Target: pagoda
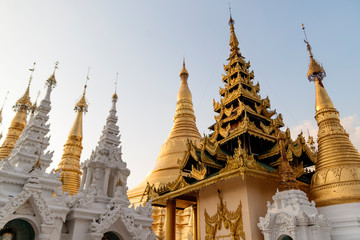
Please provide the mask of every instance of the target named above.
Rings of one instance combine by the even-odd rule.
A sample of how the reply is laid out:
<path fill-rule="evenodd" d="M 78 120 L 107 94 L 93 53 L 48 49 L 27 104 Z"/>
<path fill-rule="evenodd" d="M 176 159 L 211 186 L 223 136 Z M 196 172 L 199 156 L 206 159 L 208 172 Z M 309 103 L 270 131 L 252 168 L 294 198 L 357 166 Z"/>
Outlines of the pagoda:
<path fill-rule="evenodd" d="M 246 61 L 244 57 L 240 52 L 238 39 L 235 33 L 234 21 L 230 15 L 230 53 L 227 64 L 223 66 L 225 73 L 222 77 L 223 87 L 219 89 L 220 101 L 213 100 L 213 106 L 215 114 L 215 123 L 208 128 L 213 132 L 202 138 L 199 143 L 189 141 L 183 158 L 178 161 L 180 170 L 175 180 L 158 186 L 148 186 L 147 194 L 154 199 L 154 205 L 166 207 L 166 239 L 171 239 L 175 236 L 174 227 L 177 223 L 175 217 L 176 209 L 186 209 L 192 206 L 194 223 L 194 240 L 204 236 L 210 240 L 222 232 L 223 236 L 233 235 L 234 239 L 244 238 L 257 239 L 262 237 L 256 228 L 257 220 L 266 210 L 266 199 L 270 200 L 280 183 L 284 181 L 282 162 L 282 154 L 286 154 L 289 166 L 288 170 L 295 176 L 291 186 L 295 185 L 307 194 L 313 172 L 305 169 L 306 167 L 313 166 L 316 161 L 316 154 L 301 133 L 294 142 L 291 138 L 289 129 L 285 130 L 283 136 L 278 140 L 277 135 L 280 128 L 284 126 L 282 115 L 271 109 L 269 97 L 262 98 L 260 94 L 260 83 L 254 83 L 254 73 L 250 68 L 250 61 Z M 236 222 L 241 220 L 244 224 L 243 229 L 231 230 L 236 232 L 228 232 L 215 228 L 222 222 L 211 222 L 215 219 L 208 214 L 202 215 L 207 208 L 211 208 L 219 202 L 217 215 L 219 220 L 226 203 L 225 198 L 233 204 L 238 204 Z M 246 215 L 242 221 L 241 205 L 246 204 L 250 215 Z M 229 220 L 235 227 L 236 223 Z M 287 185 L 288 179 L 284 179 Z M 263 182 L 267 182 L 266 187 Z"/>
<path fill-rule="evenodd" d="M 79 190 L 81 173 L 80 168 L 80 158 L 83 147 L 82 146 L 83 130 L 82 132 L 83 119 L 83 115 L 87 110 L 88 106 L 86 101 L 85 96 L 87 86 L 85 83 L 83 94 L 79 101 L 76 104 L 74 109 L 77 113 L 77 115 L 73 125 L 68 136 L 67 142 L 66 142 L 61 160 L 56 171 L 61 170 L 61 175 L 60 179 L 63 184 L 62 187 L 63 191 L 65 192 L 69 191 L 70 195 L 76 194 Z"/>
<path fill-rule="evenodd" d="M 153 196 L 152 189 L 177 180 L 180 170 L 179 160 L 183 159 L 186 154 L 187 146 L 190 142 L 196 146 L 200 143 L 201 137 L 196 125 L 196 119 L 193 107 L 192 99 L 192 95 L 188 85 L 188 80 L 189 74 L 186 68 L 184 59 L 182 68 L 179 75 L 181 80 L 179 90 L 177 96 L 177 100 L 173 126 L 167 139 L 162 146 L 153 171 L 140 183 L 134 188 L 128 191 L 129 199 L 131 203 L 139 204 L 140 203 L 144 204 Z M 163 239 L 165 235 L 163 226 L 166 220 L 166 211 L 162 208 L 155 208 L 154 212 L 152 216 L 154 218 L 153 229 L 159 239 Z M 178 219 L 185 219 L 181 222 L 177 222 L 176 230 L 177 234 L 181 240 L 183 234 L 187 240 L 189 222 L 191 219 L 191 209 L 185 209 L 187 210 L 177 212 Z M 189 232 L 193 232 L 191 228 Z"/>
<path fill-rule="evenodd" d="M 13 119 L 10 126 L 6 137 L 0 149 L 0 160 L 10 155 L 14 147 L 16 142 L 20 136 L 26 125 L 27 121 L 27 115 L 29 110 L 31 109 L 32 105 L 29 94 L 31 81 L 32 81 L 32 74 L 34 70 L 34 66 L 30 71 L 32 72 L 30 76 L 29 82 L 25 92 L 23 96 L 19 99 L 17 101 L 13 108 L 16 112 L 16 114 Z M 34 65 L 35 67 L 35 62 Z"/>

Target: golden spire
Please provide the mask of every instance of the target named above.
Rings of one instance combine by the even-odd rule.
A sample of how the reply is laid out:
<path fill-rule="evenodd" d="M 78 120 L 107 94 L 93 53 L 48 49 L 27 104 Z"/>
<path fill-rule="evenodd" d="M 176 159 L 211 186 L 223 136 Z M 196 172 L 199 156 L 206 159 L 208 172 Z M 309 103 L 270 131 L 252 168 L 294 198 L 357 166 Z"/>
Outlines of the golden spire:
<path fill-rule="evenodd" d="M 296 180 L 296 178 L 287 158 L 286 153 L 285 141 L 285 137 L 283 133 L 278 128 L 277 139 L 279 145 L 281 156 L 281 162 L 278 168 L 278 170 L 280 177 L 280 183 L 279 190 L 282 191 L 294 189 L 299 189 L 298 184 Z"/>
<path fill-rule="evenodd" d="M 25 128 L 28 110 L 33 106 L 30 100 L 29 91 L 33 73 L 34 72 L 35 62 L 32 69 L 28 69 L 32 72 L 31 73 L 28 85 L 26 90 L 23 96 L 19 99 L 17 101 L 13 108 L 16 112 L 16 114 L 12 121 L 10 126 L 6 137 L 0 149 L 0 161 L 4 158 L 9 156 L 13 149 L 24 128 Z"/>
<path fill-rule="evenodd" d="M 56 171 L 61 170 L 60 177 L 60 181 L 63 183 L 62 188 L 64 192 L 69 192 L 70 195 L 76 194 L 78 192 L 80 185 L 80 178 L 81 174 L 80 167 L 80 158 L 83 147 L 82 146 L 82 140 L 83 136 L 82 132 L 83 118 L 83 113 L 87 112 L 87 108 L 88 106 L 85 99 L 86 90 L 87 86 L 87 82 L 89 79 L 89 74 L 88 72 L 86 83 L 84 87 L 83 94 L 80 100 L 76 104 L 74 109 L 77 113 L 77 115 L 73 125 L 68 136 L 67 142 L 64 146 L 63 154 L 60 162 Z"/>
<path fill-rule="evenodd" d="M 322 81 L 326 74 L 322 66 L 317 63 L 313 57 L 310 45 L 306 39 L 305 41 L 307 45 L 310 56 L 310 63 L 308 75 L 308 79 L 315 82 L 316 102 L 316 112 L 315 117 L 318 127 L 318 149 L 316 166 L 316 170 L 312 178 L 310 190 L 310 198 L 314 200 L 318 206 L 323 206 L 346 203 L 360 202 L 360 155 L 351 142 L 348 135 L 340 123 L 339 114 L 326 91 Z"/>
<path fill-rule="evenodd" d="M 167 139 L 161 148 L 153 171 L 136 187 L 128 192 L 129 199 L 133 202 L 140 201 L 142 195 L 146 187 L 148 182 L 152 185 L 158 186 L 162 184 L 166 184 L 175 180 L 176 180 L 179 175 L 180 168 L 177 160 L 183 159 L 187 148 L 188 141 L 200 142 L 201 136 L 196 126 L 196 120 L 193 108 L 192 100 L 192 96 L 188 86 L 187 80 L 189 75 L 185 65 L 185 61 L 183 61 L 183 67 L 180 73 L 181 82 L 179 91 L 177 97 L 177 101 L 173 127 Z"/>
<path fill-rule="evenodd" d="M 179 74 L 181 81 L 180 88 L 178 92 L 177 99 L 176 110 L 174 118 L 174 124 L 172 129 L 169 135 L 168 139 L 179 137 L 189 137 L 201 139 L 201 136 L 196 126 L 196 119 L 193 108 L 192 100 L 192 96 L 188 86 L 187 80 L 189 75 L 186 69 L 185 64 L 185 60 L 183 60 L 183 67 Z"/>
<path fill-rule="evenodd" d="M 233 53 L 237 53 L 239 50 L 239 46 L 238 48 L 239 43 L 235 33 L 234 26 L 235 22 L 232 18 L 231 12 L 231 8 L 229 6 L 230 13 L 230 17 L 229 22 L 231 34 L 230 36 L 230 40 L 229 44 L 231 48 L 231 52 Z"/>

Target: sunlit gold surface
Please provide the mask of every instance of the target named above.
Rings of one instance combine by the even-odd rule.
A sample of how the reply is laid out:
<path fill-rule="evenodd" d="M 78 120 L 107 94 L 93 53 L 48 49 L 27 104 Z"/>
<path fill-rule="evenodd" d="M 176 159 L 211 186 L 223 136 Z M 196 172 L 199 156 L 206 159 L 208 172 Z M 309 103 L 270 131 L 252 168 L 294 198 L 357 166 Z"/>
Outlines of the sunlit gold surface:
<path fill-rule="evenodd" d="M 315 118 L 319 127 L 318 134 L 318 150 L 315 175 L 313 175 L 311 185 L 310 196 L 317 204 L 317 206 L 326 206 L 336 204 L 356 202 L 360 202 L 360 155 L 351 142 L 348 135 L 340 123 L 339 115 L 325 89 L 322 83 L 322 76 L 326 75 L 322 73 L 315 73 L 314 76 L 316 99 L 316 113 Z"/>
<path fill-rule="evenodd" d="M 9 127 L 7 135 L 1 147 L 0 148 L 0 160 L 10 155 L 14 147 L 16 142 L 20 136 L 26 124 L 27 112 L 32 106 L 30 99 L 29 92 L 30 84 L 29 84 L 24 94 L 21 98 L 17 100 L 16 104 L 14 107 L 17 111 L 15 116 L 12 121 L 10 127 Z"/>
<path fill-rule="evenodd" d="M 82 140 L 83 136 L 82 132 L 83 118 L 83 113 L 87 111 L 87 104 L 85 98 L 85 89 L 81 98 L 75 106 L 75 110 L 77 111 L 77 115 L 72 128 L 70 131 L 66 144 L 64 146 L 63 154 L 57 170 L 61 170 L 60 180 L 62 181 L 62 188 L 64 192 L 69 192 L 70 195 L 76 194 L 80 186 L 80 179 L 81 175 L 80 166 L 80 158 L 83 147 L 82 146 Z"/>
<path fill-rule="evenodd" d="M 181 82 L 179 91 L 177 97 L 177 101 L 173 127 L 166 141 L 162 146 L 153 171 L 137 186 L 133 189 L 129 190 L 128 194 L 130 201 L 134 201 L 135 198 L 139 200 L 145 189 L 148 181 L 152 185 L 158 186 L 164 184 L 175 181 L 179 175 L 180 168 L 178 162 L 179 159 L 183 159 L 187 148 L 187 141 L 193 141 L 198 142 L 201 138 L 200 134 L 196 126 L 196 120 L 193 108 L 191 92 L 190 92 L 187 81 L 189 75 L 183 63 L 183 68 L 180 73 Z"/>
<path fill-rule="evenodd" d="M 287 156 L 285 144 L 285 137 L 282 132 L 278 129 L 277 138 L 281 155 L 281 162 L 278 168 L 278 170 L 280 177 L 280 183 L 279 190 L 282 191 L 294 189 L 298 189 L 298 186 L 295 175 L 292 168 L 291 167 L 287 158 Z"/>

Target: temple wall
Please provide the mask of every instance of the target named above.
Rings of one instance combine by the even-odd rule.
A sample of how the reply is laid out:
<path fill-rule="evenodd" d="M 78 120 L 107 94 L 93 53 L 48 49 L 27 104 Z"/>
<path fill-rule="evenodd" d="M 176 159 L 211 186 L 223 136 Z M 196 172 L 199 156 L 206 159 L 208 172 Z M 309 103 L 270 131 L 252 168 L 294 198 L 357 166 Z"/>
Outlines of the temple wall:
<path fill-rule="evenodd" d="M 199 197 L 200 239 L 205 239 L 206 234 L 205 209 L 210 217 L 211 217 L 217 213 L 217 205 L 220 204 L 220 200 L 218 196 L 218 190 L 220 190 L 220 195 L 223 200 L 223 202 L 228 210 L 235 212 L 241 200 L 242 204 L 242 211 L 243 231 L 244 229 L 246 239 L 264 239 L 257 225 L 260 216 L 265 216 L 267 209 L 267 201 L 270 201 L 276 190 L 278 183 L 274 182 L 270 180 L 260 179 L 248 176 L 243 180 L 241 176 L 234 178 L 222 181 L 209 186 L 200 190 Z M 231 239 L 229 230 L 225 229 L 224 223 L 221 230 L 217 231 L 216 235 L 217 239 Z"/>

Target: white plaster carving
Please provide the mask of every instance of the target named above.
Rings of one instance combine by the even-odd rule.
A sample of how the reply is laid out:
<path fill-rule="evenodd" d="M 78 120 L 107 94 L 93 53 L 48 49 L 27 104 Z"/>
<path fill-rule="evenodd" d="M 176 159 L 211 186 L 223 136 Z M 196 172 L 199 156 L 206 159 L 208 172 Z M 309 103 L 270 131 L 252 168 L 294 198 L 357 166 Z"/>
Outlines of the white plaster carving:
<path fill-rule="evenodd" d="M 278 240 L 280 236 L 289 236 L 294 239 L 309 240 L 330 240 L 330 234 L 329 236 L 330 229 L 328 220 L 324 216 L 319 214 L 313 201 L 310 203 L 305 193 L 300 190 L 286 190 L 288 191 L 277 192 L 273 197 L 273 203 L 268 202 L 267 205 L 268 209 L 265 217 L 260 217 L 260 222 L 258 226 L 264 235 L 264 240 Z"/>
<path fill-rule="evenodd" d="M 50 211 L 46 202 L 42 197 L 40 191 L 28 188 L 24 188 L 24 190 L 10 201 L 4 206 L 0 209 L 0 220 L 6 219 L 7 217 L 15 211 L 28 200 L 34 204 L 38 210 L 41 217 L 44 223 L 49 224 L 53 224 L 54 222 L 54 216 L 51 210 Z"/>

